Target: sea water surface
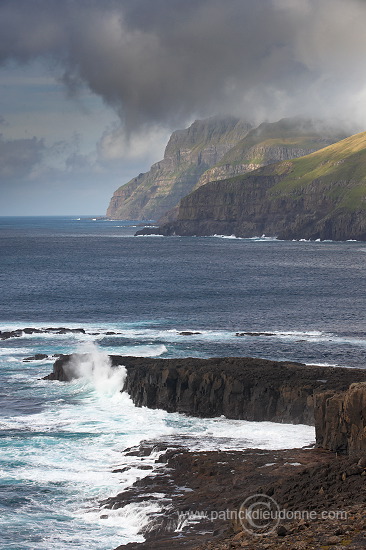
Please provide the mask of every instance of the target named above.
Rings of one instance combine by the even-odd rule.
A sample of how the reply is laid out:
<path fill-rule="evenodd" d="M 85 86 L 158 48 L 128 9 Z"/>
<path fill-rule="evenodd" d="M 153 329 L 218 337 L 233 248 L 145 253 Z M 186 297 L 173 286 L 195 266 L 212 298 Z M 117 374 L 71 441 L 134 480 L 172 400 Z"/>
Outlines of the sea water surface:
<path fill-rule="evenodd" d="M 0 549 L 17 550 L 88 548 L 95 550 L 109 550 L 125 542 L 143 539 L 137 532 L 149 514 L 159 509 L 159 494 L 154 504 L 129 505 L 104 517 L 99 505 L 102 499 L 116 494 L 147 473 L 140 466 L 153 465 L 155 456 L 140 459 L 126 455 L 125 449 L 147 438 L 184 439 L 190 447 L 206 449 L 252 447 L 272 449 L 300 447 L 315 440 L 312 427 L 213 419 L 198 419 L 135 407 L 127 395 L 120 392 L 125 374 L 124 369 L 110 371 L 106 354 L 170 357 L 252 356 L 317 364 L 365 368 L 366 351 L 365 313 L 366 309 L 366 243 L 356 242 L 286 242 L 268 238 L 244 239 L 226 238 L 134 237 L 137 223 L 72 217 L 54 218 L 0 218 L 0 331 L 32 327 L 51 331 L 0 340 Z M 51 371 L 55 353 L 88 352 L 100 366 L 94 374 L 85 370 L 83 378 L 68 384 L 41 380 Z M 85 333 L 61 333 L 60 328 L 83 328 Z M 47 354 L 46 359 L 23 361 L 37 353 Z M 112 473 L 127 466 L 126 472 Z"/>

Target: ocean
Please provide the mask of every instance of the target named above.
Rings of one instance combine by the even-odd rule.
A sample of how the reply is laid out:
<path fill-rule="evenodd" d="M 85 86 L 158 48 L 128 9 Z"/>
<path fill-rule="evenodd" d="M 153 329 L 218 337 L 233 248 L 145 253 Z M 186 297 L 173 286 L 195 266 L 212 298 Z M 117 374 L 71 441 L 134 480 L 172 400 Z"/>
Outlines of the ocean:
<path fill-rule="evenodd" d="M 165 357 L 249 356 L 325 365 L 364 368 L 366 356 L 366 244 L 361 242 L 333 242 L 281 241 L 271 238 L 239 239 L 228 237 L 134 237 L 138 223 L 76 217 L 5 218 L 0 218 L 1 284 L 0 331 L 37 328 L 41 333 L 19 332 L 19 336 L 0 340 L 0 548 L 9 550 L 72 549 L 111 550 L 120 544 L 144 539 L 138 532 L 150 514 L 159 510 L 159 494 L 153 503 L 130 504 L 105 516 L 98 503 L 104 498 L 115 495 L 144 475 L 146 464 L 157 468 L 154 456 L 140 458 L 128 455 L 126 449 L 148 439 L 184 440 L 191 449 L 261 448 L 270 449 L 300 447 L 314 442 L 313 427 L 228 420 L 224 418 L 204 419 L 135 407 L 127 395 L 120 392 L 125 374 L 123 367 L 113 372 L 108 365 L 107 354 Z M 89 352 L 100 365 L 96 373 L 85 370 L 83 378 L 68 384 L 41 380 L 51 369 L 57 353 Z M 45 354 L 44 359 L 34 359 L 34 354 Z M 84 332 L 62 330 L 81 328 Z"/>

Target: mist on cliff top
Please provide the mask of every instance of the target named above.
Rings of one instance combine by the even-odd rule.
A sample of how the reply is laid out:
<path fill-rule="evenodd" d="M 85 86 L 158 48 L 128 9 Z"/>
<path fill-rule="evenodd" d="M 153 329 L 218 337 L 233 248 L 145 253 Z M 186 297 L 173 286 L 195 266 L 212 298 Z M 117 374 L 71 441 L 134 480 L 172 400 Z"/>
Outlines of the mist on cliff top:
<path fill-rule="evenodd" d="M 4 0 L 0 0 L 0 161 L 1 215 L 86 214 L 104 214 L 113 191 L 161 159 L 171 131 L 186 127 L 195 120 L 219 114 L 238 116 L 256 126 L 264 121 L 273 122 L 285 117 L 304 117 L 328 127 L 340 127 L 349 134 L 366 130 L 366 74 L 365 65 L 366 41 L 366 0 Z"/>
<path fill-rule="evenodd" d="M 4 66 L 10 61 L 24 64 L 42 57 L 62 81 L 69 96 L 76 97 L 81 86 L 86 86 L 115 109 L 127 131 L 132 132 L 158 125 L 172 129 L 179 127 L 194 119 L 218 113 L 229 113 L 252 119 L 254 123 L 296 115 L 348 121 L 355 131 L 366 128 L 366 77 L 365 64 L 366 42 L 366 2 L 359 0 L 210 0 L 67 0 L 2 0 L 0 4 L 0 63 Z"/>

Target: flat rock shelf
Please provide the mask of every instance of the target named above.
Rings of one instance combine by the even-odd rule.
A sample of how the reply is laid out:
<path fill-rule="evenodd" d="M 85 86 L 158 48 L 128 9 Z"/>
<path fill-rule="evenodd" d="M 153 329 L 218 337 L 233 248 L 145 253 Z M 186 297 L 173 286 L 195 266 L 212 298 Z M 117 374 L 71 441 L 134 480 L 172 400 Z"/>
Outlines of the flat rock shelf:
<path fill-rule="evenodd" d="M 239 419 L 315 425 L 317 447 L 277 451 L 256 449 L 221 451 L 191 451 L 185 437 L 146 442 L 127 451 L 132 455 L 145 457 L 160 450 L 156 468 L 123 492 L 101 502 L 101 517 L 108 517 L 108 511 L 122 508 L 128 503 L 150 502 L 159 498 L 160 511 L 152 515 L 150 522 L 142 530 L 146 542 L 119 546 L 117 550 L 170 549 L 224 550 L 235 547 L 314 549 L 331 547 L 357 549 L 366 547 L 366 523 L 364 519 L 366 500 L 366 441 L 364 420 L 366 416 L 366 370 L 325 367 L 241 357 L 213 358 L 158 359 L 115 356 L 109 358 L 112 367 L 125 366 L 127 373 L 123 388 L 131 397 L 136 406 L 144 406 L 201 417 L 225 416 L 230 419 Z M 281 510 L 313 512 L 312 520 L 293 521 L 287 517 L 262 537 L 247 531 L 230 513 L 239 510 L 245 498 L 258 494 L 273 498 Z M 76 355 L 62 355 L 55 361 L 53 371 L 46 379 L 68 381 L 78 376 L 74 366 L 81 357 Z M 203 511 L 208 515 L 190 520 L 191 511 Z M 334 516 L 335 512 L 343 514 L 340 519 Z"/>

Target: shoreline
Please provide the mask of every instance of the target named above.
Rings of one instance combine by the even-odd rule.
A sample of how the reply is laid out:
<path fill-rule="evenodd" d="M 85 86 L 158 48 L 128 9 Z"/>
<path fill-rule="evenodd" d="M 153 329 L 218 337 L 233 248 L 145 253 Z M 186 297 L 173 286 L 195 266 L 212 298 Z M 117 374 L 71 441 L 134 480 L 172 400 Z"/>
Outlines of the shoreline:
<path fill-rule="evenodd" d="M 108 508 L 116 509 L 132 502 L 153 502 L 157 492 L 164 493 L 161 512 L 151 516 L 151 521 L 141 531 L 146 540 L 141 543 L 130 543 L 118 546 L 115 550 L 158 550 L 167 548 L 192 550 L 227 549 L 235 547 L 264 548 L 317 548 L 337 539 L 337 543 L 347 540 L 347 548 L 363 548 L 366 543 L 366 522 L 362 520 L 365 508 L 363 491 L 366 487 L 365 467 L 357 466 L 357 459 L 337 456 L 331 452 L 313 448 L 291 449 L 277 451 L 252 449 L 232 451 L 190 451 L 178 445 L 175 449 L 170 446 L 158 460 L 166 465 L 160 472 L 137 481 L 130 489 L 103 502 L 102 513 L 108 515 Z M 271 495 L 290 519 L 282 521 L 268 534 L 258 537 L 256 532 L 252 533 L 245 531 L 237 518 L 237 512 L 245 499 L 258 493 Z M 144 442 L 130 452 L 144 455 L 165 442 Z M 302 512 L 303 521 L 292 521 L 291 514 Z M 300 546 L 306 540 L 306 546 Z M 186 518 L 194 520 L 189 523 Z"/>
<path fill-rule="evenodd" d="M 223 416 L 229 419 L 315 425 L 316 444 L 320 447 L 337 452 L 352 453 L 366 450 L 366 370 L 335 367 L 308 366 L 301 363 L 275 361 L 246 357 L 232 357 L 168 359 L 110 355 L 106 356 L 107 368 L 124 367 L 126 375 L 121 391 L 127 392 L 136 406 L 182 413 L 192 416 L 209 418 Z M 61 355 L 54 363 L 53 370 L 45 379 L 66 382 L 81 376 L 86 367 L 91 372 L 100 367 L 92 353 Z"/>
<path fill-rule="evenodd" d="M 276 451 L 252 449 L 231 451 L 191 451 L 178 443 L 173 445 L 166 443 L 165 453 L 158 460 L 166 467 L 137 481 L 127 490 L 102 502 L 102 517 L 108 515 L 108 509 L 117 509 L 134 502 L 150 502 L 159 492 L 163 507 L 141 531 L 147 541 L 119 546 L 116 550 L 158 550 L 166 548 L 212 550 L 224 550 L 235 547 L 286 549 L 293 542 L 292 548 L 307 549 L 347 542 L 347 549 L 366 547 L 366 522 L 361 523 L 366 501 L 366 430 L 364 424 L 366 413 L 366 370 L 329 367 L 309 366 L 299 363 L 279 362 L 245 357 L 165 359 L 117 356 L 109 356 L 111 368 L 123 365 L 127 371 L 122 391 L 128 392 L 136 406 L 182 413 L 199 417 L 225 416 L 229 419 L 237 419 L 315 425 L 317 447 Z M 211 521 L 194 521 L 189 528 L 177 530 L 178 513 L 191 515 L 192 510 L 205 510 L 209 513 L 239 510 L 245 499 L 258 494 L 274 499 L 276 504 L 286 510 L 344 511 L 347 528 L 340 529 L 333 517 L 326 521 L 302 522 L 300 532 L 298 522 L 285 521 L 258 539 L 257 533 L 246 531 L 242 523 L 219 517 L 213 526 Z M 63 355 L 55 361 L 53 371 L 46 379 L 66 382 L 80 376 L 80 364 L 87 364 L 94 370 L 93 356 L 86 354 Z M 147 457 L 155 446 L 164 445 L 164 441 L 143 443 L 130 452 Z M 333 540 L 328 531 L 333 531 Z"/>

